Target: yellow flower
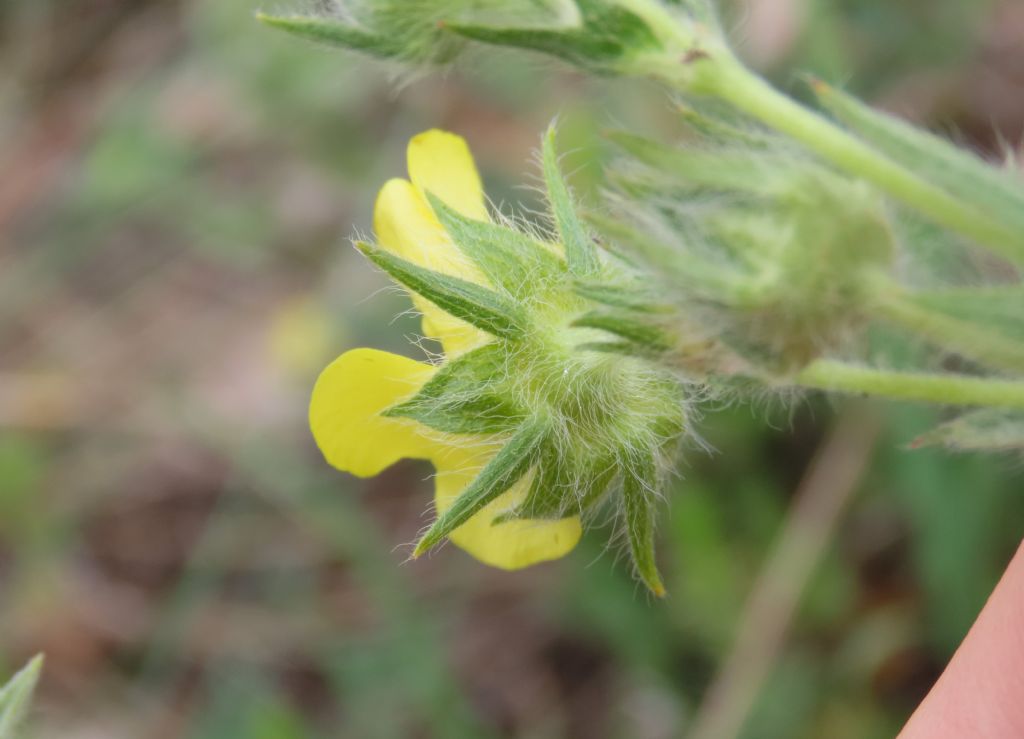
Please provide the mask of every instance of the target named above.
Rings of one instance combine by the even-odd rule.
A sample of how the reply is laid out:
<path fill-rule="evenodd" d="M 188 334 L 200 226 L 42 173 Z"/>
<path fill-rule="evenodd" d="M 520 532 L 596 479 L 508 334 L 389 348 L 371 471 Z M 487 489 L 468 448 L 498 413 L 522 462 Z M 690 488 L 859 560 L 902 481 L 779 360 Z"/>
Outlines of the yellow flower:
<path fill-rule="evenodd" d="M 325 369 L 314 387 L 309 414 L 312 432 L 326 459 L 337 468 L 362 477 L 373 476 L 403 457 L 428 460 L 436 467 L 435 505 L 438 515 L 444 512 L 502 446 L 500 442 L 484 436 L 442 434 L 408 418 L 395 418 L 382 415 L 387 409 L 413 397 L 439 368 L 386 352 L 363 348 L 346 352 Z M 461 254 L 437 218 L 426 197 L 427 191 L 466 218 L 489 221 L 480 179 L 466 142 L 459 136 L 433 129 L 411 139 L 407 154 L 410 180 L 392 179 L 380 190 L 375 209 L 374 226 L 380 248 L 420 266 L 485 286 L 490 285 L 479 269 Z M 579 517 L 550 520 L 513 520 L 493 525 L 493 518 L 516 507 L 526 496 L 533 475 L 529 474 L 451 533 L 450 540 L 483 562 L 504 569 L 515 569 L 566 555 L 576 544 L 582 532 Z M 488 335 L 414 294 L 413 301 L 423 317 L 423 333 L 441 342 L 447 361 L 491 340 Z"/>

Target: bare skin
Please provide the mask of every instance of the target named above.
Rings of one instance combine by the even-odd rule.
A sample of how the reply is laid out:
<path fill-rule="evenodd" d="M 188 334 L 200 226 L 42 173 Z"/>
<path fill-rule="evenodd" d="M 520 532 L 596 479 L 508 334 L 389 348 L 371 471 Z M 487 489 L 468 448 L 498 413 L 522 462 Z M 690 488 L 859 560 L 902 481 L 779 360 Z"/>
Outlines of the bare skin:
<path fill-rule="evenodd" d="M 1024 739 L 1024 544 L 1022 544 L 984 608 L 945 671 L 899 735 L 899 739 Z"/>

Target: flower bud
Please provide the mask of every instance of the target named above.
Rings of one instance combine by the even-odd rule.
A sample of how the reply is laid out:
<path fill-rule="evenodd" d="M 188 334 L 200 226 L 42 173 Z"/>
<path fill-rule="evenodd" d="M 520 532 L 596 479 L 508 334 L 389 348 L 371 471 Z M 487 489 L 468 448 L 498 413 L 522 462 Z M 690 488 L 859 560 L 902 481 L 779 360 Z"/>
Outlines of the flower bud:
<path fill-rule="evenodd" d="M 894 268 L 894 239 L 882 197 L 869 185 L 836 174 L 759 132 L 748 132 L 745 142 L 732 132 L 726 144 L 702 136 L 685 147 L 672 148 L 627 134 L 610 135 L 629 155 L 617 178 L 622 209 L 631 211 L 646 240 L 637 232 L 632 238 L 643 243 L 647 260 L 673 284 L 684 283 L 693 299 L 687 309 L 710 325 L 719 340 L 756 367 L 773 373 L 792 371 L 823 354 L 841 347 L 862 327 L 868 314 L 876 278 Z"/>

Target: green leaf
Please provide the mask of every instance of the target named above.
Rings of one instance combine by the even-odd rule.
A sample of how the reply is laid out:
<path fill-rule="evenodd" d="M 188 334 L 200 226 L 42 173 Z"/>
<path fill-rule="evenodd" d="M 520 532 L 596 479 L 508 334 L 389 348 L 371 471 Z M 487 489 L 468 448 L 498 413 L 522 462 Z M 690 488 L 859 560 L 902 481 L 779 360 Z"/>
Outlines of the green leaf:
<path fill-rule="evenodd" d="M 520 307 L 510 299 L 475 283 L 424 268 L 364 242 L 360 242 L 355 245 L 368 258 L 401 284 L 430 301 L 451 315 L 495 336 L 509 340 L 521 339 L 528 321 Z"/>
<path fill-rule="evenodd" d="M 445 22 L 445 28 L 463 36 L 480 42 L 537 51 L 557 57 L 597 74 L 612 74 L 628 58 L 640 53 L 660 48 L 660 43 L 650 27 L 637 15 L 616 4 L 598 0 L 575 0 L 581 12 L 579 25 L 554 27 L 488 25 L 451 21 Z"/>
<path fill-rule="evenodd" d="M 817 80 L 812 80 L 812 86 L 823 106 L 845 125 L 897 162 L 1008 227 L 1024 234 L 1024 179 L 1015 173 L 1001 170 L 935 135 L 917 128 L 895 117 L 876 111 L 837 89 Z"/>
<path fill-rule="evenodd" d="M 612 459 L 590 460 L 582 463 L 564 458 L 555 446 L 544 449 L 528 494 L 521 505 L 495 518 L 494 525 L 512 520 L 555 519 L 581 515 L 597 503 L 608 488 L 618 469 Z"/>
<path fill-rule="evenodd" d="M 491 460 L 445 512 L 439 516 L 417 544 L 412 556 L 418 557 L 438 544 L 452 532 L 488 504 L 510 488 L 523 477 L 536 461 L 549 435 L 549 425 L 545 420 L 533 419 L 524 423 L 505 445 Z"/>
<path fill-rule="evenodd" d="M 624 465 L 623 495 L 625 507 L 625 521 L 630 550 L 636 571 L 641 580 L 654 595 L 662 598 L 666 592 L 657 568 L 655 548 L 655 506 L 657 486 L 657 478 L 653 457 L 641 451 L 641 457 L 628 460 Z"/>
<path fill-rule="evenodd" d="M 385 411 L 384 416 L 410 418 L 439 431 L 458 434 L 491 434 L 511 432 L 521 424 L 526 415 L 512 401 L 499 395 L 494 387 L 494 377 L 503 377 L 506 372 L 504 360 L 505 350 L 497 344 L 489 344 L 473 350 L 443 365 L 414 397 Z"/>
<path fill-rule="evenodd" d="M 1024 410 L 984 409 L 968 413 L 941 425 L 912 441 L 912 448 L 918 448 L 941 445 L 958 451 L 1024 451 Z"/>
<path fill-rule="evenodd" d="M 457 247 L 481 269 L 491 282 L 519 298 L 536 291 L 539 286 L 552 278 L 560 277 L 565 271 L 565 264 L 553 250 L 524 234 L 502 225 L 471 219 L 455 211 L 431 193 L 426 193 L 431 207 Z"/>
<path fill-rule="evenodd" d="M 572 322 L 573 326 L 599 329 L 611 333 L 624 339 L 637 348 L 656 353 L 668 352 L 672 345 L 661 328 L 643 320 L 642 318 L 602 311 L 592 311 L 581 316 Z"/>
<path fill-rule="evenodd" d="M 295 15 L 279 16 L 258 12 L 255 16 L 257 20 L 266 25 L 309 40 L 364 53 L 381 58 L 399 57 L 404 51 L 393 40 L 361 29 L 357 27 L 331 18 L 308 15 Z"/>
<path fill-rule="evenodd" d="M 33 693 L 38 682 L 43 665 L 43 658 L 40 654 L 34 658 L 20 671 L 11 678 L 9 682 L 0 689 L 0 739 L 18 739 L 21 735 L 19 729 L 28 711 Z"/>
<path fill-rule="evenodd" d="M 596 246 L 586 232 L 576 212 L 576 207 L 559 167 L 555 143 L 555 127 L 550 126 L 543 139 L 542 154 L 543 168 L 548 197 L 554 219 L 564 248 L 569 269 L 575 276 L 588 276 L 597 272 L 600 266 Z"/>

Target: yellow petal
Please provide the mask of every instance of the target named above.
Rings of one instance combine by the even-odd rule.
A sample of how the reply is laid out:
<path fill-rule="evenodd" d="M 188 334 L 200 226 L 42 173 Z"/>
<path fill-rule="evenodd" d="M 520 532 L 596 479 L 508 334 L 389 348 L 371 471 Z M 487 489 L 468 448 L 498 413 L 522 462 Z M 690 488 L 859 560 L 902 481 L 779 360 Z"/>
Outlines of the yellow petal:
<path fill-rule="evenodd" d="M 427 459 L 436 455 L 437 443 L 431 439 L 427 430 L 412 420 L 387 418 L 379 415 L 381 411 L 414 395 L 434 373 L 435 367 L 397 355 L 372 349 L 355 349 L 340 356 L 322 372 L 315 385 L 310 403 L 309 420 L 315 440 L 329 463 L 338 468 L 361 477 L 373 476 L 403 457 Z"/>
<path fill-rule="evenodd" d="M 421 195 L 409 181 L 393 178 L 383 186 L 376 201 L 374 217 L 374 227 L 380 246 L 405 259 L 426 268 L 486 285 L 488 281 L 453 244 Z M 487 335 L 465 322 L 451 316 L 416 294 L 412 298 L 415 306 L 423 315 L 423 334 L 441 341 L 448 356 L 454 356 L 487 341 Z"/>
<path fill-rule="evenodd" d="M 451 207 L 469 218 L 480 220 L 488 220 L 481 181 L 467 143 L 462 137 L 445 131 L 431 129 L 412 138 L 407 149 L 407 165 L 412 182 L 421 193 L 430 192 Z"/>
<path fill-rule="evenodd" d="M 450 538 L 455 544 L 486 564 L 506 570 L 520 569 L 537 563 L 562 557 L 574 548 L 582 533 L 581 521 L 575 517 L 555 521 L 539 520 L 512 521 L 491 526 L 493 518 L 520 503 L 528 491 L 530 480 L 528 476 L 484 508 L 452 533 Z M 446 510 L 479 472 L 493 453 L 468 452 L 462 449 L 451 449 L 433 458 L 437 471 L 435 483 L 435 504 L 438 514 Z"/>
<path fill-rule="evenodd" d="M 465 264 L 466 260 L 451 241 L 419 192 L 408 180 L 394 178 L 385 183 L 377 197 L 374 214 L 374 227 L 380 246 L 405 259 L 426 268 L 442 271 Z"/>

